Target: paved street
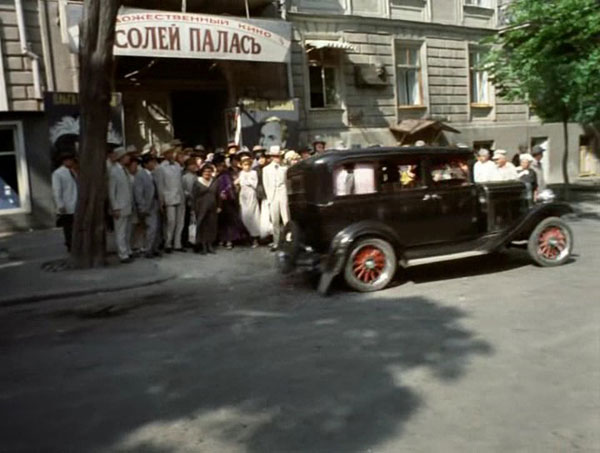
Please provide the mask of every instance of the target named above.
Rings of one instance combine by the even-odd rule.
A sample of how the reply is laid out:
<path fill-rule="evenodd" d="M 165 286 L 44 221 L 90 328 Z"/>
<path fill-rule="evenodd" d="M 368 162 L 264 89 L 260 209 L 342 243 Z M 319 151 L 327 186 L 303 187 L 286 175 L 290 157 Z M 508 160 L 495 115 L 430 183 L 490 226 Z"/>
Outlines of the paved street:
<path fill-rule="evenodd" d="M 369 295 L 350 293 L 340 284 L 329 299 L 320 298 L 306 278 L 294 276 L 281 281 L 272 269 L 272 256 L 265 250 L 238 249 L 212 258 L 183 255 L 170 257 L 160 264 L 178 275 L 177 279 L 135 290 L 0 308 L 0 450 L 8 452 L 311 452 L 600 452 L 600 301 L 598 277 L 600 266 L 600 221 L 592 216 L 572 221 L 577 245 L 573 262 L 560 268 L 544 269 L 533 266 L 523 250 L 514 250 L 500 255 L 412 269 L 392 289 Z M 100 301 L 107 304 L 107 310 L 85 310 Z"/>

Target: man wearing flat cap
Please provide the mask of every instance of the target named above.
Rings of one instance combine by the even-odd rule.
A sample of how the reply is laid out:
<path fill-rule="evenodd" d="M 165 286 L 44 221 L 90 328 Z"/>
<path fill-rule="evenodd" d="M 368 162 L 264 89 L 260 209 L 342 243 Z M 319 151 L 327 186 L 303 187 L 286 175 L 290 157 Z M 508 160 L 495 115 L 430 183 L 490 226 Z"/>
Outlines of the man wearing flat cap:
<path fill-rule="evenodd" d="M 124 147 L 120 147 L 114 150 L 116 161 L 110 170 L 108 188 L 110 205 L 114 223 L 115 236 L 118 254 L 119 258 L 122 263 L 128 263 L 132 261 L 132 253 L 130 245 L 131 233 L 131 218 L 133 211 L 133 200 L 132 187 L 129 175 L 126 169 L 130 159 L 130 156 Z"/>
<path fill-rule="evenodd" d="M 281 230 L 288 223 L 290 215 L 289 212 L 286 179 L 287 169 L 281 164 L 282 154 L 279 146 L 274 145 L 270 147 L 268 154 L 273 161 L 263 169 L 263 183 L 266 195 L 270 208 L 271 220 L 273 227 L 273 231 L 274 243 L 272 247 L 272 251 L 276 251 L 279 244 Z"/>
<path fill-rule="evenodd" d="M 474 182 L 479 183 L 486 182 L 495 180 L 496 176 L 496 166 L 490 159 L 490 154 L 489 150 L 485 149 L 481 149 L 478 153 L 478 160 L 474 166 Z"/>
<path fill-rule="evenodd" d="M 185 199 L 182 181 L 182 168 L 175 160 L 175 148 L 169 144 L 164 144 L 161 148 L 161 155 L 165 158 L 156 171 L 156 178 L 161 208 L 166 217 L 165 222 L 164 236 L 165 242 L 165 253 L 171 253 L 174 249 L 177 251 L 185 251 L 182 247 L 181 241 L 185 217 Z"/>
<path fill-rule="evenodd" d="M 544 157 L 545 148 L 540 145 L 537 145 L 533 147 L 531 154 L 534 160 L 533 161 L 531 167 L 535 172 L 537 181 L 538 189 L 540 192 L 546 190 L 547 186 L 544 175 L 544 169 L 542 163 L 543 155 Z"/>

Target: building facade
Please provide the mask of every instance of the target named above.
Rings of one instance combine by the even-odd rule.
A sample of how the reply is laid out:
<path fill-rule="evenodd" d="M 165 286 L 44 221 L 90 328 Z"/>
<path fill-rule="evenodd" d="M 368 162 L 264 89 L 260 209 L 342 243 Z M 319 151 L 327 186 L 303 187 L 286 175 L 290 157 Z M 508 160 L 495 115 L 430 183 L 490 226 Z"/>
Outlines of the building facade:
<path fill-rule="evenodd" d="M 387 145 L 410 142 L 413 138 L 399 132 L 409 119 L 414 124 L 427 120 L 446 123 L 461 134 L 446 132 L 435 137 L 437 142 L 517 151 L 519 145 L 546 144 L 549 182 L 561 183 L 562 127 L 556 124 L 541 124 L 525 104 L 511 103 L 497 96 L 485 73 L 476 66 L 482 55 L 481 39 L 499 30 L 504 25 L 504 0 L 247 0 L 223 0 L 127 0 L 117 23 L 116 69 L 114 91 L 120 94 L 123 114 L 122 129 L 124 143 L 140 146 L 147 143 L 158 145 L 177 137 L 189 144 L 217 148 L 233 137 L 237 121 L 246 121 L 253 132 L 243 141 L 252 147 L 257 140 L 269 140 L 260 124 L 272 111 L 287 118 L 286 132 L 290 146 L 307 145 L 316 134 L 324 136 L 330 146 Z M 47 93 L 77 93 L 79 89 L 78 58 L 74 41 L 74 12 L 83 3 L 73 0 L 0 0 L 0 232 L 53 226 L 55 216 L 49 183 L 55 151 L 49 137 L 49 116 L 43 101 Z M 572 123 L 570 127 L 570 177 L 600 175 L 597 134 Z"/>
<path fill-rule="evenodd" d="M 293 71 L 294 91 L 301 101 L 301 120 L 306 141 L 313 135 L 324 135 L 331 145 L 341 142 L 344 146 L 379 144 L 393 145 L 405 139 L 390 129 L 406 120 L 433 120 L 448 123 L 461 134 L 445 133 L 438 141 L 454 144 L 462 143 L 475 148 L 484 147 L 506 150 L 515 154 L 521 144 L 529 148 L 537 144 L 544 144 L 548 149 L 546 156 L 549 182 L 562 183 L 561 163 L 564 146 L 561 124 L 542 124 L 526 104 L 510 102 L 498 96 L 485 71 L 480 70 L 478 64 L 485 50 L 480 41 L 506 25 L 504 0 L 292 0 L 288 16 L 294 27 L 293 54 Z M 569 172 L 572 179 L 580 176 L 600 173 L 596 152 L 592 152 L 594 136 L 575 124 L 570 124 L 570 155 Z"/>

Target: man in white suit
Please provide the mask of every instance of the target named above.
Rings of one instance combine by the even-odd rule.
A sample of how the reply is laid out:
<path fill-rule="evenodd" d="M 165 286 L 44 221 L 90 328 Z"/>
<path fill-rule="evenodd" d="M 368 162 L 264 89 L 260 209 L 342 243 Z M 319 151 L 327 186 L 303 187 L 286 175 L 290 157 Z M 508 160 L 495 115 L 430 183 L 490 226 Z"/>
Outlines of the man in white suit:
<path fill-rule="evenodd" d="M 185 199 L 182 181 L 182 168 L 175 160 L 175 150 L 173 144 L 166 144 L 160 149 L 164 160 L 156 171 L 156 179 L 158 190 L 160 205 L 162 210 L 166 217 L 165 226 L 165 252 L 170 253 L 174 250 L 184 252 L 181 241 L 184 224 L 185 208 Z"/>
<path fill-rule="evenodd" d="M 126 169 L 130 159 L 130 157 L 125 148 L 120 147 L 114 150 L 116 161 L 109 172 L 109 199 L 113 218 L 118 255 L 122 263 L 128 263 L 132 261 L 132 254 L 130 246 L 131 230 L 131 217 L 133 209 L 133 200 L 132 187 L 129 175 Z"/>
<path fill-rule="evenodd" d="M 69 252 L 71 249 L 73 220 L 78 197 L 78 188 L 77 177 L 74 170 L 75 162 L 75 154 L 65 153 L 60 155 L 61 166 L 52 173 L 52 185 L 53 195 L 58 215 L 57 225 L 62 227 L 65 239 L 65 244 Z"/>
<path fill-rule="evenodd" d="M 287 168 L 281 164 L 282 153 L 279 146 L 271 146 L 268 153 L 272 160 L 270 164 L 263 169 L 263 184 L 270 207 L 271 220 L 273 225 L 273 231 L 274 243 L 271 249 L 273 251 L 277 250 L 279 243 L 282 227 L 286 225 L 290 218 L 286 182 Z"/>

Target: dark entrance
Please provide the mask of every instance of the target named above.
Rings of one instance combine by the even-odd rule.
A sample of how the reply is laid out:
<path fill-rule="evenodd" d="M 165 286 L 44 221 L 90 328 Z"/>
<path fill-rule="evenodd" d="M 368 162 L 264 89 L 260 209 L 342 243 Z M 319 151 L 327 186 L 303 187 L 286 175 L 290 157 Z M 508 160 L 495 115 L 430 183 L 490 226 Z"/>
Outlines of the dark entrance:
<path fill-rule="evenodd" d="M 200 143 L 206 148 L 224 147 L 227 142 L 224 111 L 227 105 L 227 92 L 223 90 L 201 91 L 173 91 L 171 95 L 171 105 L 174 136 L 184 142 L 185 146 L 194 146 Z"/>

